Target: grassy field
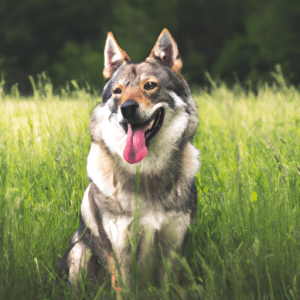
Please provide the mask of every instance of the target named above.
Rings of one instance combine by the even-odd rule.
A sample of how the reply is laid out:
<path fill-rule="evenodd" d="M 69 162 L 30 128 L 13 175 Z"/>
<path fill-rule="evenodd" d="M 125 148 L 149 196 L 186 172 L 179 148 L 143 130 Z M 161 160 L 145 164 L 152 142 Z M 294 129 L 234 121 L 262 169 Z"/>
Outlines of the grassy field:
<path fill-rule="evenodd" d="M 246 93 L 238 86 L 230 90 L 223 85 L 216 86 L 213 82 L 213 88 L 208 92 L 202 91 L 195 96 L 199 110 L 200 124 L 195 143 L 201 154 L 201 168 L 198 175 L 198 205 L 195 222 L 183 258 L 178 261 L 182 271 L 186 299 L 300 299 L 300 92 L 292 87 L 286 87 L 283 82 L 280 87 L 261 86 L 256 94 Z M 34 97 L 25 99 L 19 96 L 16 88 L 11 95 L 0 95 L 0 299 L 71 299 L 72 295 L 63 283 L 58 280 L 56 274 L 56 263 L 63 254 L 72 235 L 77 228 L 81 199 L 88 182 L 86 175 L 86 159 L 89 149 L 88 121 L 92 110 L 101 99 L 78 90 L 72 93 L 66 93 L 59 97 L 52 94 L 51 87 L 36 87 Z M 95 296 L 82 294 L 87 299 L 116 299 L 115 293 L 108 279 Z M 171 285 L 164 291 L 156 291 L 150 286 L 148 296 L 143 295 L 143 299 L 153 299 L 155 293 L 158 299 L 177 299 Z M 136 294 L 127 294 L 123 299 L 135 299 Z"/>

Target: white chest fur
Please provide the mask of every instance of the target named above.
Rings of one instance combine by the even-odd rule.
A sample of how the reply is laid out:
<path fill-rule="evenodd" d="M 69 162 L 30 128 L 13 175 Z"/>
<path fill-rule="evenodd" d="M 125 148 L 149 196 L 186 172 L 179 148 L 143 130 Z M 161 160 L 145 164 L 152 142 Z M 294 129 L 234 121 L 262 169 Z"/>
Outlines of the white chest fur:
<path fill-rule="evenodd" d="M 163 230 L 169 236 L 172 232 L 173 237 L 170 237 L 177 245 L 174 246 L 179 246 L 184 237 L 190 223 L 190 214 L 180 212 L 170 212 L 164 213 L 161 211 L 152 211 L 140 217 L 139 222 L 140 226 L 145 230 L 150 232 Z M 103 224 L 104 228 L 110 239 L 113 245 L 117 257 L 120 257 L 126 242 L 128 239 L 129 231 L 129 227 L 133 220 L 133 217 L 121 216 L 114 218 L 107 216 L 103 216 Z"/>

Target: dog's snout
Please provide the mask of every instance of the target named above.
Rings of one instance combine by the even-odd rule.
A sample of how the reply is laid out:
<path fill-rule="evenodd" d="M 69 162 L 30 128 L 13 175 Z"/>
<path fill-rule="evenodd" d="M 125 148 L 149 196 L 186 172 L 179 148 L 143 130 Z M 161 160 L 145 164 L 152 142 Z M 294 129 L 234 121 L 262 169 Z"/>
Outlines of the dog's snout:
<path fill-rule="evenodd" d="M 123 116 L 126 120 L 130 122 L 130 121 L 135 119 L 136 118 L 136 114 L 139 107 L 139 105 L 136 101 L 132 100 L 128 100 L 122 104 L 120 108 Z"/>

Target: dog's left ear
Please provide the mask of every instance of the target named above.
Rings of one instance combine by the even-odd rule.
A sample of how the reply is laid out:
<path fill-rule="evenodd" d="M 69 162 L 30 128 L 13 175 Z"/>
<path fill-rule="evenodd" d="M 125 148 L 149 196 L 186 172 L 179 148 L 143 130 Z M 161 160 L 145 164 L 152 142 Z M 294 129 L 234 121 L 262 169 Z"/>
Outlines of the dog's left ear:
<path fill-rule="evenodd" d="M 130 61 L 130 59 L 126 52 L 120 48 L 111 32 L 109 32 L 107 38 L 104 53 L 104 65 L 103 76 L 107 79 L 111 78 L 113 74 L 119 67 L 122 64 Z"/>
<path fill-rule="evenodd" d="M 159 60 L 165 65 L 169 66 L 174 72 L 179 73 L 182 66 L 182 62 L 180 58 L 178 58 L 179 54 L 177 45 L 170 33 L 167 29 L 164 29 L 159 36 L 157 41 L 148 58 L 154 58 Z"/>

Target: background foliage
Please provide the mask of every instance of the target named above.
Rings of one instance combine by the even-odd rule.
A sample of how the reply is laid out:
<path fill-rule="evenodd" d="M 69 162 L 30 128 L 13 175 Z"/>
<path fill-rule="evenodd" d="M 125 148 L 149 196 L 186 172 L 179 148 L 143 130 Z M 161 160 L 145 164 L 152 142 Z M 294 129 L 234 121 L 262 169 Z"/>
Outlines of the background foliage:
<path fill-rule="evenodd" d="M 1 0 L 0 11 L 0 71 L 6 90 L 10 90 L 13 85 L 18 84 L 19 91 L 29 93 L 33 91 L 28 76 L 46 72 L 55 88 L 64 86 L 66 82 L 74 79 L 82 84 L 88 83 L 92 88 L 101 89 L 104 82 L 102 75 L 103 57 L 103 49 L 107 32 L 112 31 L 122 48 L 135 60 L 143 60 L 152 48 L 161 30 L 165 27 L 169 29 L 177 42 L 184 62 L 183 73 L 191 84 L 200 85 L 205 83 L 205 71 L 209 72 L 213 78 L 218 78 L 231 84 L 239 80 L 242 84 L 257 83 L 259 79 L 271 81 L 270 72 L 276 64 L 280 64 L 287 81 L 298 85 L 300 74 L 300 41 L 299 37 L 300 27 L 299 19 L 300 4 L 298 0 L 275 1 L 263 0 L 188 0 L 184 1 L 174 0 L 154 0 L 150 2 L 145 0 L 114 0 L 110 1 L 98 0 L 28 0 L 24 1 L 10 0 Z"/>

